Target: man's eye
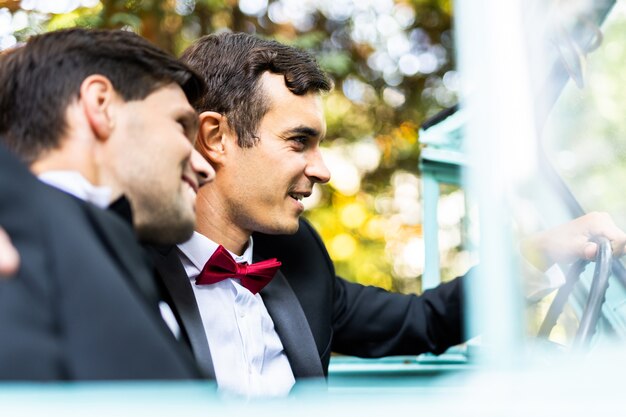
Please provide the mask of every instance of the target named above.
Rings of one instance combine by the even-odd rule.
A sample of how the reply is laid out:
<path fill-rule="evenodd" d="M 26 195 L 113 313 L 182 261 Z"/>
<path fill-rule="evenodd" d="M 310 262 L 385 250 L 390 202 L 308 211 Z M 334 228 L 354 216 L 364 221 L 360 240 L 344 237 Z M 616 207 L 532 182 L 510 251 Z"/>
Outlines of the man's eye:
<path fill-rule="evenodd" d="M 292 137 L 291 140 L 303 145 L 307 142 L 309 138 L 306 136 L 295 136 L 297 137 Z"/>
<path fill-rule="evenodd" d="M 194 134 L 193 130 L 189 123 L 183 120 L 181 120 L 177 122 L 180 127 L 182 131 L 182 132 L 185 136 L 192 137 Z"/>

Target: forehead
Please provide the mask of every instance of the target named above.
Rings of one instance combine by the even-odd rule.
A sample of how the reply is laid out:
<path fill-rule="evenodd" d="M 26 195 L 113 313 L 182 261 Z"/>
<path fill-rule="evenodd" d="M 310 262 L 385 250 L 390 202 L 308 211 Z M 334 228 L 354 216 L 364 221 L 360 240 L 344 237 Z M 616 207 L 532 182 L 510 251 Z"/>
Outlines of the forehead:
<path fill-rule="evenodd" d="M 261 127 L 271 128 L 273 130 L 287 130 L 299 126 L 309 127 L 325 134 L 326 123 L 325 124 L 321 94 L 313 92 L 301 96 L 293 94 L 286 86 L 283 75 L 274 74 L 267 72 L 261 76 L 261 85 L 265 95 L 269 101 L 269 110 L 265 115 L 261 122 Z"/>

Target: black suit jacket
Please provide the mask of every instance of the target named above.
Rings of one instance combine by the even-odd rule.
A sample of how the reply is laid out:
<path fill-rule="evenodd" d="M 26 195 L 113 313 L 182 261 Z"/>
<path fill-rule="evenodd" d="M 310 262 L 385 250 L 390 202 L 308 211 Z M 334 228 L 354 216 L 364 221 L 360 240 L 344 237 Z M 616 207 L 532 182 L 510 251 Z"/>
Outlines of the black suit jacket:
<path fill-rule="evenodd" d="M 254 234 L 255 260 L 277 257 L 283 264 L 273 280 L 260 293 L 274 323 L 296 378 L 317 377 L 327 375 L 331 351 L 364 357 L 377 357 L 428 352 L 441 353 L 449 347 L 463 342 L 463 278 L 459 278 L 416 296 L 388 292 L 379 288 L 352 283 L 336 276 L 332 262 L 320 238 L 308 222 L 301 220 L 299 231 L 294 235 L 273 236 L 260 234 Z M 169 248 L 156 253 L 157 269 L 171 295 L 196 357 L 206 373 L 214 378 L 213 367 L 200 316 L 189 280 L 178 258 L 177 249 Z"/>
<path fill-rule="evenodd" d="M 0 146 L 0 225 L 6 229 L 21 256 L 21 266 L 17 276 L 0 281 L 0 379 L 41 380 L 174 379 L 191 379 L 199 377 L 199 373 L 191 357 L 176 340 L 160 317 L 154 276 L 130 226 L 114 214 L 107 212 L 41 183 Z"/>

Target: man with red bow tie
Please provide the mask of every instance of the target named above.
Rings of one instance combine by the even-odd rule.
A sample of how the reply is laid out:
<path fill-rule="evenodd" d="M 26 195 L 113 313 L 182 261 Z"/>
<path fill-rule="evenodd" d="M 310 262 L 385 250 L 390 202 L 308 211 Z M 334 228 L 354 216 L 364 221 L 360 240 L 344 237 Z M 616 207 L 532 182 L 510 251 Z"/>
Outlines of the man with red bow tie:
<path fill-rule="evenodd" d="M 175 248 L 163 249 L 157 257 L 157 267 L 172 299 L 196 358 L 206 373 L 216 380 L 221 391 L 246 396 L 280 396 L 288 394 L 296 380 L 326 377 L 331 352 L 367 357 L 440 352 L 467 339 L 463 327 L 463 277 L 441 285 L 418 296 L 397 294 L 347 281 L 335 275 L 333 264 L 319 236 L 308 223 L 300 218 L 304 208 L 301 200 L 309 196 L 314 184 L 329 182 L 330 174 L 323 161 L 319 145 L 327 131 L 320 96 L 332 88 L 331 82 L 309 54 L 291 47 L 245 34 L 224 33 L 201 38 L 184 53 L 183 60 L 202 75 L 208 86 L 208 93 L 194 104 L 201 120 L 196 149 L 216 170 L 215 180 L 200 189 L 197 198 L 197 227 L 191 240 Z"/>

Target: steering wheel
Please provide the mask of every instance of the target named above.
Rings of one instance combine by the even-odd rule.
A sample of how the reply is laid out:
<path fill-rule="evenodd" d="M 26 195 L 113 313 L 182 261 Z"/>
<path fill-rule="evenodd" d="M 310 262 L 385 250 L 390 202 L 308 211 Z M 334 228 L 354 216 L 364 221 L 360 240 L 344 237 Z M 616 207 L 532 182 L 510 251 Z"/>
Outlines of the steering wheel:
<path fill-rule="evenodd" d="M 584 310 L 573 344 L 573 349 L 579 351 L 584 349 L 588 346 L 595 331 L 608 286 L 608 282 L 611 272 L 612 252 L 609 239 L 603 237 L 597 237 L 592 240 L 599 245 L 595 260 L 594 274 Z M 558 291 L 538 332 L 538 336 L 547 339 L 561 314 L 565 304 L 589 261 L 583 260 L 578 260 L 571 267 L 566 276 L 566 282 Z"/>

